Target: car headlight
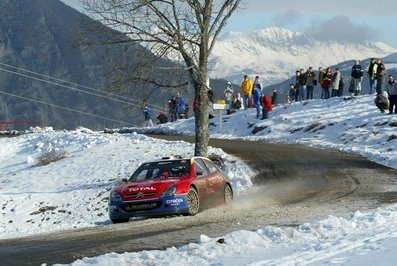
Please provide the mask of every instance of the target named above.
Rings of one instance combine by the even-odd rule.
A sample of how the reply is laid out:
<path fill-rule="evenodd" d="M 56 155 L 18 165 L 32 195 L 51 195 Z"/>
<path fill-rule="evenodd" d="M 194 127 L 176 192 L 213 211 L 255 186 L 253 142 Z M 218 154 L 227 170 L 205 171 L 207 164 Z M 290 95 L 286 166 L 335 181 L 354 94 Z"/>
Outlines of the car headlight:
<path fill-rule="evenodd" d="M 176 186 L 175 185 L 170 187 L 161 195 L 164 196 L 170 196 L 175 194 L 176 190 Z"/>
<path fill-rule="evenodd" d="M 110 200 L 115 201 L 121 201 L 121 197 L 119 193 L 115 192 L 111 192 L 110 199 Z"/>

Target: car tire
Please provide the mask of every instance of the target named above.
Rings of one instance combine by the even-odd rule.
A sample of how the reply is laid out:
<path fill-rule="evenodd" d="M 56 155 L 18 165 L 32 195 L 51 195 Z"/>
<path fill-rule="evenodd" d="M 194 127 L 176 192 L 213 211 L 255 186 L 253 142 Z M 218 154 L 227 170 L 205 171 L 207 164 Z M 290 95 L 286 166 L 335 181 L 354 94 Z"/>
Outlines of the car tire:
<path fill-rule="evenodd" d="M 112 223 L 115 224 L 121 223 L 125 223 L 129 221 L 129 218 L 125 218 L 121 219 L 111 219 Z"/>
<path fill-rule="evenodd" d="M 233 200 L 233 191 L 230 185 L 226 184 L 228 185 L 225 185 L 224 192 L 224 201 L 225 205 L 229 205 Z"/>
<path fill-rule="evenodd" d="M 191 187 L 187 195 L 188 205 L 188 210 L 187 214 L 193 216 L 197 214 L 200 208 L 200 202 L 198 194 L 196 190 L 197 189 L 195 189 Z"/>

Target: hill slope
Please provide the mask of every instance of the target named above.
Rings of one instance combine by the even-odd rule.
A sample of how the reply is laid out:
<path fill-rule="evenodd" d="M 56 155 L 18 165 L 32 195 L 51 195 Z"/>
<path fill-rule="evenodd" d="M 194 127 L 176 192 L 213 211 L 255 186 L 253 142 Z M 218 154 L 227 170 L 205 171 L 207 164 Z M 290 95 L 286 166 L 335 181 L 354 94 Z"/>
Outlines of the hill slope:
<path fill-rule="evenodd" d="M 128 67 L 142 61 L 145 56 L 150 57 L 150 53 L 138 45 L 86 45 L 94 43 L 103 43 L 103 40 L 109 41 L 111 37 L 122 39 L 127 37 L 96 22 L 58 0 L 20 0 L 16 1 L 0 0 L 0 121 L 43 121 L 44 125 L 50 125 L 55 128 L 73 129 L 80 125 L 94 129 L 101 129 L 107 127 L 139 125 L 143 119 L 141 108 L 143 100 L 147 100 L 156 111 L 167 109 L 167 100 L 175 91 L 157 87 L 145 82 L 129 82 L 121 84 L 111 83 L 122 75 L 129 77 L 127 72 L 113 71 L 116 64 Z M 41 74 L 96 89 L 88 94 L 79 90 L 87 91 L 87 88 L 77 87 L 51 78 L 51 83 L 41 81 L 50 79 L 31 72 L 36 72 Z M 160 65 L 165 69 L 174 63 L 167 60 L 157 60 L 154 67 L 150 64 L 151 70 Z M 155 78 L 176 77 L 164 70 L 151 73 Z M 111 88 L 126 99 L 102 93 Z M 193 88 L 187 88 L 184 92 L 192 100 Z M 186 78 L 186 74 L 179 74 L 182 79 Z M 106 97 L 99 97 L 93 94 L 99 94 Z M 60 83 L 64 86 L 58 86 L 54 83 Z M 115 72 L 119 76 L 112 76 Z M 95 31 L 100 33 L 100 37 Z"/>

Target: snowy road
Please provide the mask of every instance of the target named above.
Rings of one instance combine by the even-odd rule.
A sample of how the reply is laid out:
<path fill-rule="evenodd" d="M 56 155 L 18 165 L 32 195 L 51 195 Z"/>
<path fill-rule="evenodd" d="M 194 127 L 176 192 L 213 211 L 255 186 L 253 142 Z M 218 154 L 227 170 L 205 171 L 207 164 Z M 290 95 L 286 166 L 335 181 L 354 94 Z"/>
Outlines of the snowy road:
<path fill-rule="evenodd" d="M 259 172 L 254 181 L 257 186 L 248 194 L 236 198 L 235 203 L 230 209 L 215 209 L 205 211 L 194 217 L 178 217 L 138 220 L 119 225 L 105 225 L 92 228 L 47 235 L 43 235 L 20 239 L 0 240 L 0 264 L 9 265 L 38 265 L 42 263 L 68 263 L 87 256 L 93 256 L 109 252 L 119 252 L 158 249 L 196 242 L 202 233 L 213 238 L 240 229 L 253 230 L 268 225 L 296 225 L 326 217 L 329 214 L 342 215 L 358 209 L 363 210 L 379 206 L 383 204 L 397 201 L 396 171 L 355 156 L 341 153 L 296 146 L 229 140 L 212 140 L 210 145 L 222 148 L 226 152 L 239 157 L 248 162 Z"/>

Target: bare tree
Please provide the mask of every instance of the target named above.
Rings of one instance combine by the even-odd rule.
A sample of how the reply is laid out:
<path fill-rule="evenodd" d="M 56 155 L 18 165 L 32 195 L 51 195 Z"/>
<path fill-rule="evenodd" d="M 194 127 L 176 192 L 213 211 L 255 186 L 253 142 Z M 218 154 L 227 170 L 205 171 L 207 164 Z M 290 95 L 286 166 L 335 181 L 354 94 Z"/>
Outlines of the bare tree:
<path fill-rule="evenodd" d="M 196 136 L 195 141 L 195 155 L 207 156 L 209 136 L 208 129 L 209 115 L 208 106 L 209 102 L 208 97 L 208 60 L 216 41 L 229 18 L 238 7 L 241 0 L 81 0 L 86 10 L 97 20 L 129 37 L 117 40 L 121 43 L 138 43 L 146 47 L 155 58 L 170 58 L 179 60 L 183 65 L 184 70 L 188 72 L 189 80 L 193 85 L 198 106 L 195 123 Z M 158 81 L 151 78 L 141 71 L 139 79 L 161 86 Z M 172 87 L 187 86 L 183 81 L 179 84 L 173 83 Z M 153 68 L 157 65 L 152 63 Z"/>

